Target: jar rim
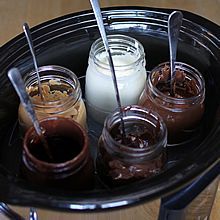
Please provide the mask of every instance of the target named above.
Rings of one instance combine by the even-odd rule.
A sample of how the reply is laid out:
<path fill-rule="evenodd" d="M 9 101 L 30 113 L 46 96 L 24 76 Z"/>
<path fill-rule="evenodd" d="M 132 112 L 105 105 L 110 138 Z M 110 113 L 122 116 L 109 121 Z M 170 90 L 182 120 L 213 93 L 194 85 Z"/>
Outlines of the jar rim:
<path fill-rule="evenodd" d="M 138 48 L 140 52 L 139 51 L 139 55 L 132 63 L 121 65 L 114 64 L 114 66 L 116 70 L 119 69 L 119 71 L 122 67 L 124 69 L 122 70 L 131 68 L 131 66 L 140 64 L 138 63 L 145 58 L 145 54 L 143 45 L 136 39 L 129 36 L 124 35 L 120 34 L 109 34 L 111 35 L 107 35 L 108 42 L 110 50 L 111 52 L 111 48 L 112 44 L 110 43 L 119 43 L 120 41 L 120 46 L 124 41 L 128 41 L 133 43 L 135 48 L 137 49 Z M 97 38 L 93 43 L 90 50 L 90 58 L 94 60 L 94 63 L 104 69 L 109 70 L 110 70 L 110 68 L 108 64 L 104 62 L 100 61 L 100 59 L 98 59 L 95 53 L 96 47 L 99 43 L 104 49 L 104 45 L 102 39 L 103 38 Z M 105 51 L 106 50 L 102 51 L 105 52 Z"/>
<path fill-rule="evenodd" d="M 80 82 L 74 72 L 64 67 L 56 65 L 47 65 L 45 66 L 41 66 L 38 68 L 39 74 L 40 75 L 40 73 L 50 71 L 54 71 L 54 73 L 59 73 L 68 74 L 68 76 L 72 79 L 68 78 L 68 79 L 63 76 L 59 75 L 53 75 L 53 73 L 50 73 L 50 76 L 53 76 L 55 80 L 56 79 L 62 80 L 70 86 L 73 90 L 68 96 L 61 99 L 56 100 L 52 101 L 42 101 L 42 103 L 39 102 L 37 103 L 32 100 L 34 107 L 39 108 L 50 108 L 55 106 L 55 104 L 58 108 L 62 106 L 63 106 L 64 103 L 71 103 L 74 105 L 78 100 L 81 96 Z M 26 79 L 27 75 L 28 74 L 32 76 L 34 76 L 33 77 L 25 82 L 25 86 L 27 87 L 32 86 L 29 84 L 33 83 L 33 81 L 37 80 L 36 70 L 32 70 L 31 72 L 25 74 L 24 80 Z M 43 79 L 47 79 L 46 75 L 44 76 L 40 76 L 41 81 Z M 76 102 L 72 103 L 74 99 L 75 101 Z"/>
<path fill-rule="evenodd" d="M 147 118 L 147 115 L 151 117 L 159 123 L 160 128 L 159 137 L 157 137 L 157 143 L 155 143 L 148 148 L 137 148 L 129 147 L 116 141 L 108 131 L 107 133 L 107 128 L 112 128 L 111 121 L 113 117 L 116 117 L 116 123 L 113 125 L 121 123 L 120 122 L 120 113 L 119 109 L 116 109 L 112 114 L 108 115 L 104 123 L 103 134 L 109 139 L 110 143 L 113 143 L 114 149 L 114 150 L 118 151 L 123 152 L 123 155 L 132 156 L 150 156 L 156 152 L 161 150 L 166 147 L 167 141 L 167 128 L 161 116 L 155 112 L 151 110 L 148 110 L 147 108 L 136 105 L 131 105 L 124 107 L 123 112 L 129 111 L 133 112 L 137 112 L 143 114 L 143 117 L 139 117 L 138 119 L 142 120 L 145 124 L 149 123 L 149 118 Z M 122 118 L 128 120 L 133 119 L 132 117 L 128 115 L 127 117 L 126 115 Z"/>
<path fill-rule="evenodd" d="M 66 162 L 56 163 L 51 163 L 41 160 L 37 158 L 32 154 L 31 153 L 27 145 L 29 143 L 28 141 L 32 136 L 37 135 L 34 127 L 33 126 L 28 129 L 25 134 L 23 142 L 23 149 L 25 154 L 33 161 L 32 165 L 35 167 L 42 167 L 40 168 L 51 169 L 58 169 L 57 171 L 58 173 L 60 169 L 63 169 L 69 167 L 76 167 L 83 161 L 87 158 L 87 155 L 89 151 L 88 146 L 88 138 L 85 131 L 81 126 L 81 125 L 74 121 L 68 118 L 61 117 L 55 116 L 57 117 L 51 117 L 45 118 L 39 121 L 40 125 L 45 124 L 52 120 L 57 120 L 61 122 L 64 120 L 67 121 L 77 128 L 80 132 L 83 138 L 83 142 L 81 150 L 78 155 L 74 157 L 70 160 L 64 161 Z M 41 164 L 38 166 L 36 166 L 36 164 Z"/>
<path fill-rule="evenodd" d="M 204 78 L 200 72 L 197 69 L 190 65 L 182 62 L 175 62 L 176 69 L 183 70 L 187 73 L 189 74 L 194 73 L 193 77 L 195 78 L 197 82 L 197 86 L 199 82 L 199 89 L 198 94 L 195 95 L 195 96 L 184 98 L 180 98 L 169 96 L 165 94 L 158 89 L 153 85 L 152 78 L 151 78 L 153 73 L 158 69 L 164 66 L 169 65 L 170 61 L 161 63 L 152 69 L 148 75 L 146 84 L 150 87 L 151 91 L 157 96 L 162 97 L 160 98 L 167 101 L 165 102 L 176 104 L 181 104 L 192 103 L 193 101 L 202 99 L 202 103 L 204 101 L 205 91 L 205 82 Z"/>

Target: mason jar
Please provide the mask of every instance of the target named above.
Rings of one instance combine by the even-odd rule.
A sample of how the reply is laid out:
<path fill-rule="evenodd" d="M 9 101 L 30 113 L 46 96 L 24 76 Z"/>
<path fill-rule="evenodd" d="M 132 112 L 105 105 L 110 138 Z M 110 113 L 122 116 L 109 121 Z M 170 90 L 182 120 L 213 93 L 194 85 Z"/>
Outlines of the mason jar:
<path fill-rule="evenodd" d="M 139 101 L 140 105 L 153 110 L 157 112 L 163 119 L 167 127 L 168 131 L 168 144 L 176 144 L 188 141 L 196 135 L 198 135 L 199 131 L 197 131 L 198 126 L 201 120 L 204 113 L 205 85 L 205 81 L 203 77 L 199 71 L 193 67 L 185 63 L 179 62 L 175 63 L 176 74 L 175 72 L 174 82 L 173 86 L 174 94 L 171 94 L 170 79 L 170 71 L 169 62 L 167 62 L 159 65 L 152 70 L 148 76 L 145 86 L 145 89 L 142 94 Z"/>
<path fill-rule="evenodd" d="M 123 117 L 125 132 L 125 134 L 122 134 L 121 128 L 121 120 L 119 111 L 117 110 L 108 116 L 105 121 L 102 133 L 99 139 L 98 150 L 98 154 L 96 162 L 97 166 L 97 171 L 102 182 L 110 186 L 116 186 L 133 182 L 145 178 L 149 178 L 161 172 L 166 163 L 167 129 L 161 117 L 157 113 L 142 107 L 134 105 L 124 107 L 123 112 Z"/>
<path fill-rule="evenodd" d="M 43 100 L 39 93 L 37 75 L 35 71 L 28 73 L 24 76 L 24 80 L 27 92 L 31 98 L 37 117 L 40 120 L 47 117 L 60 116 L 71 118 L 77 122 L 85 128 L 86 126 L 86 112 L 85 105 L 82 99 L 82 94 L 79 82 L 76 75 L 70 70 L 60 66 L 50 65 L 46 66 L 39 67 L 38 71 L 39 71 L 42 88 Z M 22 104 L 19 104 L 19 112 L 18 116 L 21 127 L 25 130 L 31 126 L 32 124 L 27 113 Z"/>
<path fill-rule="evenodd" d="M 44 131 L 43 134 L 44 141 L 42 143 L 42 136 L 41 139 L 32 126 L 25 133 L 23 144 L 22 163 L 21 169 L 22 175 L 26 181 L 34 185 L 48 187 L 55 187 L 61 189 L 83 190 L 88 189 L 92 189 L 94 186 L 94 167 L 92 158 L 89 151 L 87 132 L 76 122 L 69 118 L 59 117 L 49 117 L 40 121 L 40 125 Z"/>
<path fill-rule="evenodd" d="M 131 37 L 123 35 L 108 35 L 108 41 L 113 61 L 119 91 L 122 105 L 124 106 L 138 103 L 138 99 L 144 88 L 144 83 L 146 79 L 145 63 L 145 53 L 142 44 L 135 39 Z M 99 38 L 92 44 L 89 56 L 88 67 L 86 73 L 85 96 L 88 113 L 97 123 L 103 124 L 106 116 L 110 113 L 114 111 L 117 106 L 116 95 L 114 87 L 113 80 L 103 42 L 101 38 Z"/>

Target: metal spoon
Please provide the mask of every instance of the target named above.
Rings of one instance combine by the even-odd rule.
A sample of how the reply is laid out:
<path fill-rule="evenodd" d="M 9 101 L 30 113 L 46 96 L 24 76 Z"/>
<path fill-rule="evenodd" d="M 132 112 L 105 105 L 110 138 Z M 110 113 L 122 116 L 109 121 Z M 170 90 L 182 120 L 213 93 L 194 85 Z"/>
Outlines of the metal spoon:
<path fill-rule="evenodd" d="M 8 76 L 18 95 L 22 104 L 27 112 L 30 118 L 39 137 L 42 142 L 46 152 L 49 158 L 52 160 L 53 158 L 47 143 L 44 137 L 42 128 L 40 126 L 39 122 L 37 118 L 31 101 L 28 94 L 27 94 L 23 80 L 19 71 L 17 68 L 13 68 L 8 71 Z"/>
<path fill-rule="evenodd" d="M 183 14 L 179 11 L 174 11 L 169 15 L 168 22 L 168 36 L 169 42 L 170 60 L 170 76 L 171 90 L 170 88 L 171 95 L 174 95 L 173 87 L 173 83 L 175 78 L 175 66 L 177 50 L 178 39 L 180 30 L 182 23 Z"/>
<path fill-rule="evenodd" d="M 125 136 L 125 128 L 123 118 L 123 111 L 121 103 L 119 91 L 116 76 L 113 61 L 108 43 L 108 42 L 105 30 L 101 13 L 100 5 L 98 0 L 90 0 L 90 2 L 92 6 L 97 23 L 105 49 L 107 53 L 107 56 L 111 72 L 113 80 L 115 92 L 116 94 L 116 98 L 119 110 L 120 110 L 120 118 L 122 130 L 122 137 L 126 137 Z M 124 138 L 122 139 L 126 140 Z"/>
<path fill-rule="evenodd" d="M 38 220 L 38 216 L 37 212 L 35 208 L 31 207 L 30 209 L 29 216 L 29 220 Z"/>
<path fill-rule="evenodd" d="M 0 213 L 4 214 L 7 218 L 8 219 L 24 220 L 26 219 L 24 218 L 20 215 L 14 211 L 5 203 L 1 202 L 0 205 Z"/>
<path fill-rule="evenodd" d="M 44 99 L 42 91 L 42 87 L 40 79 L 40 77 L 38 69 L 37 60 L 35 54 L 33 43 L 29 27 L 27 23 L 24 23 L 23 25 L 23 29 L 28 42 L 29 47 L 32 55 L 34 65 L 37 76 L 38 82 L 39 93 L 41 97 L 41 100 L 45 100 Z"/>

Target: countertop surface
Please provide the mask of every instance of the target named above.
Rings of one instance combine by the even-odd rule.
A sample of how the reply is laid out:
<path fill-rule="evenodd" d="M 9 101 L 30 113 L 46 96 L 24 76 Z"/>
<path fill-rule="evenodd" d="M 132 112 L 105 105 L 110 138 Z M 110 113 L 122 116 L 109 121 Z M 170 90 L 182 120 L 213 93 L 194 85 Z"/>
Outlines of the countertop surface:
<path fill-rule="evenodd" d="M 45 21 L 70 13 L 91 9 L 89 0 L 18 0 L 0 0 L 0 46 L 2 45 L 22 32 L 22 25 L 24 22 L 28 22 L 29 26 L 32 27 Z M 152 0 L 100 0 L 101 7 L 122 6 L 139 6 L 163 8 L 168 8 L 179 9 L 189 11 L 204 17 L 219 25 L 220 25 L 220 15 L 219 11 L 220 7 L 220 0 L 156 0 L 158 1 Z M 91 220 L 96 219 L 100 220 L 113 219 L 125 220 L 136 219 L 140 220 L 144 219 L 151 220 L 157 219 L 159 209 L 160 201 L 159 199 L 148 203 L 130 208 L 114 211 L 102 213 L 67 213 L 41 209 L 37 209 L 38 213 L 39 219 L 52 219 L 56 220 L 61 219 L 63 220 L 68 219 L 75 219 L 80 220 L 84 219 Z M 219 186 L 211 214 L 211 220 L 216 220 L 220 219 L 220 184 Z M 27 219 L 28 219 L 29 209 L 28 207 L 21 207 L 9 206 L 14 210 Z M 1 214 L 0 214 L 0 220 L 8 219 Z"/>

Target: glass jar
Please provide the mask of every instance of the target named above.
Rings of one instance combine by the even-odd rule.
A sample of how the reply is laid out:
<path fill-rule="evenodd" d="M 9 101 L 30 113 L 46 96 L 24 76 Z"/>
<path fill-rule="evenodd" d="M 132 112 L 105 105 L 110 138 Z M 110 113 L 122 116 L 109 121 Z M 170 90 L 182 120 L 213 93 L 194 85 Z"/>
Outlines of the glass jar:
<path fill-rule="evenodd" d="M 30 127 L 25 134 L 23 143 L 22 166 L 22 174 L 28 182 L 39 186 L 56 187 L 63 189 L 90 189 L 94 187 L 94 168 L 92 159 L 89 152 L 88 139 L 86 132 L 78 123 L 69 118 L 59 117 L 50 117 L 40 121 L 40 125 L 44 131 L 44 137 L 48 145 L 43 145 L 41 140 L 35 131 L 34 127 Z M 45 150 L 46 146 L 49 150 Z"/>
<path fill-rule="evenodd" d="M 176 84 L 174 86 L 175 94 L 171 95 L 169 76 L 170 78 L 169 62 L 161 64 L 154 68 L 148 76 L 146 83 L 145 88 L 140 98 L 139 103 L 142 106 L 146 107 L 155 111 L 161 116 L 166 124 L 168 131 L 168 144 L 177 144 L 182 143 L 185 141 L 189 141 L 191 137 L 197 135 L 196 129 L 203 115 L 204 111 L 205 87 L 205 81 L 203 77 L 198 70 L 187 64 L 179 62 L 175 63 L 176 72 L 174 80 Z"/>
<path fill-rule="evenodd" d="M 99 144 L 97 160 L 97 167 L 98 173 L 102 181 L 110 186 L 115 186 L 132 182 L 144 178 L 148 178 L 157 174 L 161 171 L 165 164 L 166 160 L 167 129 L 161 117 L 157 113 L 142 107 L 133 105 L 123 108 L 123 118 L 125 130 L 125 135 L 121 135 L 121 125 L 120 114 L 117 110 L 106 118 L 102 132 L 99 140 Z"/>
<path fill-rule="evenodd" d="M 145 55 L 143 46 L 136 39 L 122 35 L 108 35 L 108 41 L 112 56 L 119 90 L 122 105 L 124 106 L 138 103 L 139 97 L 144 88 L 144 83 L 146 79 L 145 60 Z M 96 122 L 103 124 L 105 117 L 116 109 L 117 105 L 116 96 L 111 72 L 103 43 L 101 37 L 92 44 L 89 56 L 88 65 L 86 75 L 85 94 L 88 113 Z"/>
<path fill-rule="evenodd" d="M 84 103 L 82 99 L 82 94 L 79 82 L 75 74 L 71 71 L 63 67 L 59 66 L 52 65 L 50 66 L 45 66 L 39 67 L 39 72 L 41 81 L 44 100 L 42 100 L 39 94 L 38 89 L 38 84 L 37 75 L 35 71 L 29 73 L 24 76 L 24 80 L 27 92 L 31 98 L 37 117 L 40 120 L 47 117 L 60 116 L 71 118 L 86 128 L 86 111 Z M 32 125 L 27 113 L 20 103 L 19 110 L 19 116 L 18 116 L 21 127 L 25 130 Z"/>

